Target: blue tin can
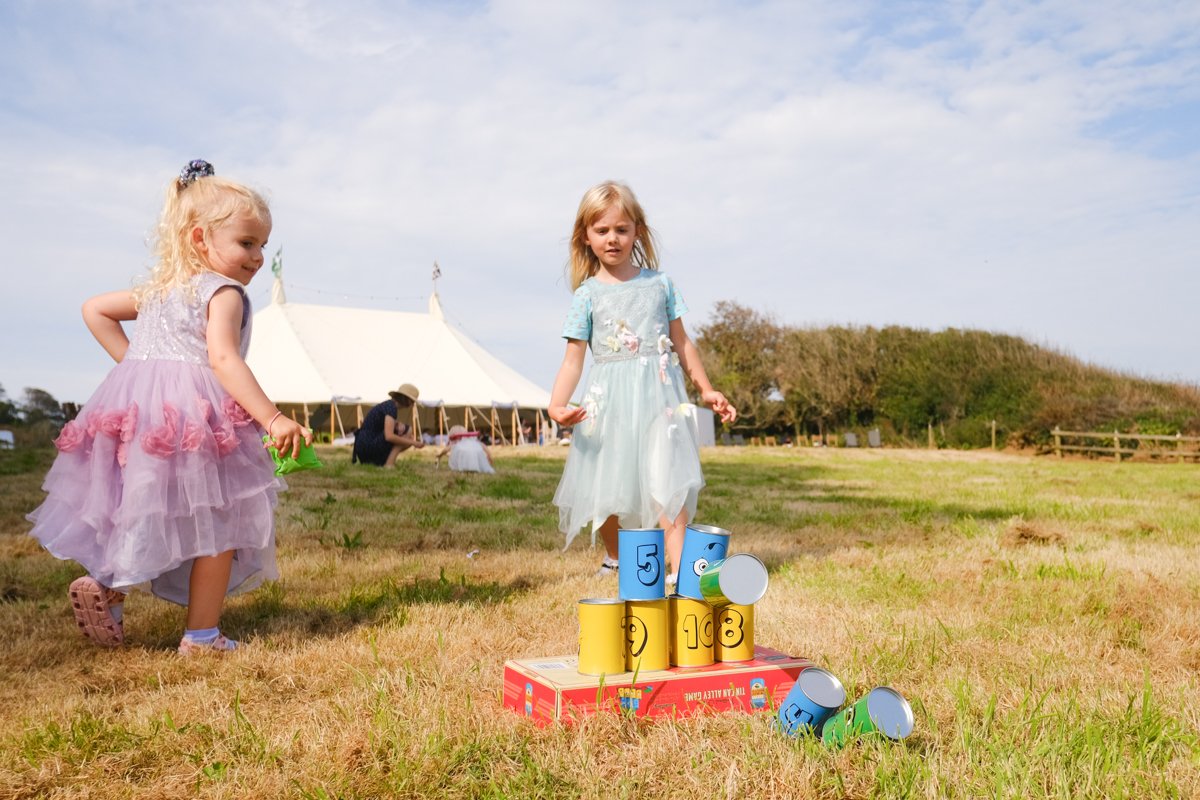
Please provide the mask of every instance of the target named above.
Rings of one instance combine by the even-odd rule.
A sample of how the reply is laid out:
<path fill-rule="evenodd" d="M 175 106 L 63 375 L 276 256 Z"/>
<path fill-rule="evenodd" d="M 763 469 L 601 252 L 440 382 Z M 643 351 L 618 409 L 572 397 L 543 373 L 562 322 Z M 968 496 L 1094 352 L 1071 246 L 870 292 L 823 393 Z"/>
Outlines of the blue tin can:
<path fill-rule="evenodd" d="M 711 562 L 724 559 L 728 548 L 730 532 L 717 527 L 699 524 L 688 524 L 684 533 L 676 593 L 682 596 L 700 600 L 704 599 L 700 586 L 700 576 Z"/>
<path fill-rule="evenodd" d="M 815 667 L 810 667 L 801 671 L 796 681 L 779 707 L 778 718 L 783 731 L 790 736 L 806 733 L 817 733 L 826 720 L 833 716 L 845 702 L 846 694 L 841 682 L 828 671 Z"/>
<path fill-rule="evenodd" d="M 663 529 L 659 528 L 623 529 L 618 530 L 619 594 L 621 600 L 655 600 L 665 598 L 665 542 Z"/>

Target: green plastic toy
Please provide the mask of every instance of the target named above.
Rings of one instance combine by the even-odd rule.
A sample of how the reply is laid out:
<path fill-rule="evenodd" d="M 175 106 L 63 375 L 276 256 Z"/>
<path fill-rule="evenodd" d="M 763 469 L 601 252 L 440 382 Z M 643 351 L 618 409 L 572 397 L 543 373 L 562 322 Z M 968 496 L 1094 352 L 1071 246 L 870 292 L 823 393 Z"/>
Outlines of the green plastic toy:
<path fill-rule="evenodd" d="M 280 476 L 308 469 L 323 467 L 323 463 L 318 459 L 312 446 L 302 442 L 298 456 L 294 458 L 290 456 L 281 456 L 272 444 L 270 436 L 264 436 L 263 440 L 276 465 L 275 474 Z"/>

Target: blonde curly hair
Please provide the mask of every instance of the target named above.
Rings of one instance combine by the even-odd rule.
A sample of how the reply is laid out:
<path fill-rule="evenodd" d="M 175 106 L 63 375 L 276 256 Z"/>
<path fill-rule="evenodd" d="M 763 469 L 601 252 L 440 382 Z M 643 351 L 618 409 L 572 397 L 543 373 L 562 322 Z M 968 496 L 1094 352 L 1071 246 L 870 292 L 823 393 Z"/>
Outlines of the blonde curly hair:
<path fill-rule="evenodd" d="M 196 248 L 191 232 L 198 227 L 202 229 L 205 240 L 209 241 L 213 232 L 238 215 L 247 214 L 270 225 L 271 215 L 267 201 L 260 193 L 239 183 L 213 175 L 194 178 L 189 182 L 174 179 L 167 188 L 165 201 L 155 231 L 153 249 L 156 260 L 148 278 L 134 289 L 134 300 L 139 306 L 146 297 L 160 296 L 176 287 L 187 287 L 194 276 L 212 268 Z"/>

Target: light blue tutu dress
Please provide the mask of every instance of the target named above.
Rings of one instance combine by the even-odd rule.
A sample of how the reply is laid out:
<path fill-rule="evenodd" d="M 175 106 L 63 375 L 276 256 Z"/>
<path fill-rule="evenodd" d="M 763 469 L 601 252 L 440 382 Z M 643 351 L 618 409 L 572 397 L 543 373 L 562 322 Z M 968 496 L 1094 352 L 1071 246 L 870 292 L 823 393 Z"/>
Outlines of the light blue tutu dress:
<path fill-rule="evenodd" d="M 591 524 L 593 545 L 598 527 L 611 515 L 616 515 L 622 528 L 658 527 L 662 516 L 673 520 L 683 509 L 692 520 L 704 481 L 700 465 L 695 406 L 688 401 L 682 371 L 669 336 L 669 323 L 688 310 L 670 278 L 659 271 L 642 270 L 636 277 L 619 284 L 604 284 L 591 277 L 577 288 L 563 330 L 564 338 L 589 341 L 593 362 L 583 386 L 582 402 L 588 418 L 574 427 L 570 451 L 553 502 L 558 508 L 567 547 L 583 528 Z"/>

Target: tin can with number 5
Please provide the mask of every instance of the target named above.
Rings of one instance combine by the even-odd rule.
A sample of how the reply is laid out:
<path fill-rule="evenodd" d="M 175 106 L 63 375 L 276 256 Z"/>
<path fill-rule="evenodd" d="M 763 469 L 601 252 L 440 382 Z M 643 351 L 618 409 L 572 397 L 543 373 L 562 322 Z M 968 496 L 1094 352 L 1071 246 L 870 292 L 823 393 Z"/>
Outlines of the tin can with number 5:
<path fill-rule="evenodd" d="M 778 718 L 784 732 L 791 736 L 818 732 L 828 719 L 833 716 L 845 701 L 846 693 L 840 681 L 828 671 L 815 667 L 809 667 L 800 672 L 796 681 L 779 707 Z"/>
<path fill-rule="evenodd" d="M 618 534 L 618 563 L 619 592 L 621 600 L 653 600 L 665 598 L 664 532 L 661 528 L 649 529 L 619 529 Z"/>

